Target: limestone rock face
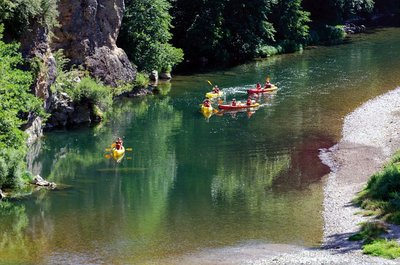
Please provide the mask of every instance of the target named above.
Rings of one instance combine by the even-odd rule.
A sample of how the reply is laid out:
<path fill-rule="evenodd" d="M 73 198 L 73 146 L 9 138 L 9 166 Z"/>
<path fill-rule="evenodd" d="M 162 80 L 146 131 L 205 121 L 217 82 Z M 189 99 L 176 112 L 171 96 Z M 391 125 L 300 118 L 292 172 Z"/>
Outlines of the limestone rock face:
<path fill-rule="evenodd" d="M 121 82 L 125 82 L 134 81 L 136 74 L 136 69 L 132 67 L 125 52 L 116 46 L 116 42 L 121 24 L 124 8 L 124 0 L 60 0 L 58 6 L 60 27 L 54 30 L 55 36 L 52 40 L 52 50 L 64 49 L 66 56 L 71 59 L 71 64 L 83 65 L 88 69 L 93 76 L 100 79 L 106 84 L 114 86 Z"/>
<path fill-rule="evenodd" d="M 47 110 L 48 104 L 48 100 L 51 95 L 50 87 L 54 82 L 56 78 L 57 73 L 56 66 L 56 62 L 53 55 L 49 45 L 49 33 L 47 28 L 43 27 L 40 23 L 36 22 L 31 25 L 30 28 L 27 28 L 21 39 L 21 47 L 24 57 L 31 59 L 36 58 L 44 65 L 43 70 L 39 72 L 37 78 L 36 82 L 33 87 L 33 93 L 38 97 L 44 99 L 44 106 Z"/>

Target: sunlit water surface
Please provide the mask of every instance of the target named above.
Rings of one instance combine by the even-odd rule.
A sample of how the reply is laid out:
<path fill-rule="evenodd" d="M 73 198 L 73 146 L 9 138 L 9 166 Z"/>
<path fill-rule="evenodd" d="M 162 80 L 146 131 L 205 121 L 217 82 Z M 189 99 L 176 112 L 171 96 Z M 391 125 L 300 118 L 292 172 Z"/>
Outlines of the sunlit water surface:
<path fill-rule="evenodd" d="M 323 230 L 322 208 L 323 196 L 323 178 L 330 170 L 318 160 L 318 149 L 332 146 L 340 137 L 343 117 L 365 101 L 394 88 L 400 84 L 400 29 L 383 29 L 373 33 L 354 36 L 350 44 L 312 49 L 300 53 L 280 56 L 239 66 L 229 70 L 189 76 L 175 76 L 171 85 L 163 84 L 161 95 L 137 100 L 124 100 L 115 104 L 114 112 L 108 121 L 96 127 L 48 133 L 43 140 L 34 146 L 28 159 L 30 168 L 50 180 L 67 186 L 63 189 L 49 192 L 41 191 L 30 197 L 0 207 L 0 264 L 146 264 L 204 249 L 256 242 L 297 244 L 303 246 L 316 246 L 321 242 Z M 264 80 L 267 74 L 279 88 L 278 92 L 260 99 L 262 106 L 254 113 L 245 112 L 215 115 L 206 120 L 199 112 L 198 106 L 209 87 L 207 80 L 219 85 L 226 94 L 226 99 L 246 100 L 246 89 Z M 123 136 L 126 147 L 133 148 L 118 165 L 104 157 L 105 150 L 117 136 Z"/>

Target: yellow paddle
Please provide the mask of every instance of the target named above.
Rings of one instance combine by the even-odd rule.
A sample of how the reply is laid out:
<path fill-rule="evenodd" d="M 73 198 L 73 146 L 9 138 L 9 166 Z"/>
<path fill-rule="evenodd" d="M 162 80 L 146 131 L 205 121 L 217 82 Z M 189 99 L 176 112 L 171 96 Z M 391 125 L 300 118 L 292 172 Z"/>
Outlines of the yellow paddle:
<path fill-rule="evenodd" d="M 212 87 L 213 85 L 208 79 L 207 81 Z"/>
<path fill-rule="evenodd" d="M 125 148 L 125 151 L 133 151 L 133 148 Z M 110 152 L 111 150 L 111 148 L 105 148 L 105 149 L 106 152 Z"/>

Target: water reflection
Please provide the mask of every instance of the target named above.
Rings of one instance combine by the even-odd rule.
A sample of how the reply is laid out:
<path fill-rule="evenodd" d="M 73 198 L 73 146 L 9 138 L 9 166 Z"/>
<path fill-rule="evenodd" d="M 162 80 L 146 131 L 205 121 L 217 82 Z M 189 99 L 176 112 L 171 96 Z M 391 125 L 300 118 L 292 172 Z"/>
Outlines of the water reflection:
<path fill-rule="evenodd" d="M 400 47 L 400 30 L 393 30 L 362 41 L 355 45 L 321 48 L 304 53 L 280 56 L 234 68 L 229 71 L 175 78 L 158 96 L 135 100 L 122 100 L 115 105 L 106 122 L 94 128 L 49 133 L 39 146 L 33 147 L 29 160 L 30 168 L 47 179 L 67 185 L 69 188 L 47 193 L 35 194 L 34 198 L 16 203 L 14 208 L 0 208 L 1 224 L 0 255 L 4 263 L 37 264 L 99 263 L 114 264 L 142 264 L 173 255 L 178 255 L 209 247 L 232 245 L 253 240 L 314 246 L 322 238 L 322 211 L 323 188 L 320 179 L 329 169 L 318 161 L 318 149 L 331 146 L 339 138 L 343 116 L 366 100 L 396 86 L 399 82 L 399 62 L 395 60 L 393 47 Z M 279 88 L 276 94 L 259 99 L 263 105 L 248 117 L 248 112 L 218 116 L 213 114 L 206 123 L 198 110 L 199 105 L 209 87 L 206 80 L 211 80 L 224 90 L 228 101 L 235 97 L 239 100 L 247 99 L 246 88 L 264 79 L 267 74 Z M 117 136 L 123 137 L 125 146 L 134 149 L 119 165 L 104 158 L 105 150 Z"/>

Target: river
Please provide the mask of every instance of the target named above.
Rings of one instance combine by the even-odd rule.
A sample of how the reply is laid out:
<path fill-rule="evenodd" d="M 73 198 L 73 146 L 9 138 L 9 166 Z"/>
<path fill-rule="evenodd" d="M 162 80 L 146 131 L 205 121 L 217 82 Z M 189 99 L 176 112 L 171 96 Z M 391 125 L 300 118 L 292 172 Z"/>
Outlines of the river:
<path fill-rule="evenodd" d="M 364 102 L 400 85 L 400 29 L 391 28 L 353 36 L 349 43 L 328 47 L 316 47 L 300 53 L 283 55 L 253 62 L 222 71 L 186 76 L 175 76 L 171 84 L 163 84 L 161 95 L 139 99 L 125 99 L 115 103 L 114 110 L 106 122 L 95 127 L 47 133 L 32 149 L 28 161 L 31 170 L 49 180 L 62 184 L 65 188 L 54 191 L 42 190 L 29 197 L 0 206 L 0 264 L 157 264 L 160 260 L 205 249 L 258 242 L 292 244 L 308 247 L 319 246 L 323 235 L 322 210 L 324 179 L 329 170 L 318 158 L 319 149 L 331 147 L 340 139 L 343 117 Z M 277 92 L 260 98 L 262 106 L 254 112 L 227 113 L 204 118 L 199 111 L 199 104 L 210 87 L 207 80 L 219 85 L 229 102 L 232 98 L 243 101 L 247 98 L 246 90 L 265 80 L 267 74 L 279 88 Z M 121 163 L 106 158 L 106 149 L 117 136 L 123 137 L 125 146 L 134 149 L 125 155 Z"/>

